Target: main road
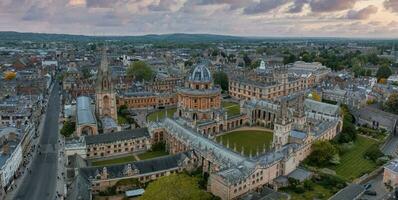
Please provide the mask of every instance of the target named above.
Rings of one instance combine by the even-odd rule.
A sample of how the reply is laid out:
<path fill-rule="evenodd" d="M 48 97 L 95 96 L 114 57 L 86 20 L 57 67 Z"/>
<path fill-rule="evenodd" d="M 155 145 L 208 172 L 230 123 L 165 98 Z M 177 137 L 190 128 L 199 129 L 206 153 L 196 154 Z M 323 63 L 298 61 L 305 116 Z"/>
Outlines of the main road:
<path fill-rule="evenodd" d="M 31 167 L 31 174 L 25 176 L 23 182 L 19 187 L 14 199 L 19 200 L 54 200 L 56 195 L 57 179 L 58 147 L 57 143 L 58 143 L 59 128 L 58 123 L 60 108 L 60 104 L 59 87 L 58 82 L 54 82 L 54 86 L 49 98 L 47 110 L 42 135 L 40 136 L 39 143 L 40 147 L 37 151 L 41 151 L 41 154 L 38 153 L 34 156 Z"/>

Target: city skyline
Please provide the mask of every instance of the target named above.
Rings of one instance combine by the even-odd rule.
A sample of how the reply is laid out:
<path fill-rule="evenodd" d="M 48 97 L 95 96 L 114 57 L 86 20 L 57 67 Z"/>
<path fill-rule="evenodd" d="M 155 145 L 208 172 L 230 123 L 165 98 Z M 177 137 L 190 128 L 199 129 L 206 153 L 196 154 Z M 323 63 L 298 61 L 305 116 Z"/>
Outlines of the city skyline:
<path fill-rule="evenodd" d="M 185 0 L 160 1 L 154 0 L 117 0 L 113 1 L 95 0 L 66 0 L 54 1 L 46 0 L 42 1 L 32 0 L 5 0 L 0 3 L 0 31 L 59 33 L 90 35 L 134 35 L 180 33 L 204 33 L 243 36 L 276 37 L 317 37 L 394 38 L 398 37 L 398 0 L 283 0 L 279 1 L 275 0 L 244 1 L 230 0 L 203 0 L 199 1 Z"/>

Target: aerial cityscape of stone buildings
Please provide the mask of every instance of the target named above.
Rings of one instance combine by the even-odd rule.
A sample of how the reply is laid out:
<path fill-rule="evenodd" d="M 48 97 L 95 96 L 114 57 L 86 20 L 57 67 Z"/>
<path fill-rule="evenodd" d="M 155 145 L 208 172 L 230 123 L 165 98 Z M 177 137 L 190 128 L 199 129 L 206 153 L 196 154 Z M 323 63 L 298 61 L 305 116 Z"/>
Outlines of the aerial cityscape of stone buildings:
<path fill-rule="evenodd" d="M 78 44 L 63 42 L 54 42 L 45 47 L 37 47 L 35 43 L 19 47 L 0 48 L 0 70 L 5 76 L 0 81 L 0 169 L 1 199 L 17 194 L 24 180 L 29 179 L 35 155 L 53 155 L 54 169 L 58 175 L 55 180 L 56 196 L 68 199 L 93 199 L 98 196 L 116 196 L 135 189 L 142 189 L 163 177 L 199 171 L 208 177 L 204 190 L 223 200 L 246 198 L 251 195 L 255 196 L 268 189 L 274 194 L 282 195 L 286 193 L 292 178 L 300 181 L 317 179 L 317 173 L 306 164 L 315 144 L 324 141 L 337 141 L 339 135 L 344 132 L 346 115 L 353 115 L 356 130 L 369 129 L 385 133 L 382 151 L 390 157 L 382 164 L 375 164 L 383 173 L 382 182 L 395 188 L 398 184 L 398 174 L 395 148 L 391 147 L 398 129 L 397 116 L 381 106 L 398 91 L 396 66 L 388 79 L 381 81 L 373 75 L 357 77 L 351 69 L 337 70 L 320 61 L 306 61 L 297 55 L 297 59 L 287 62 L 284 54 L 277 46 L 266 53 L 257 50 L 265 44 L 248 43 L 245 47 L 221 42 L 212 47 L 188 48 L 180 47 L 158 48 L 150 44 L 132 46 L 110 42 L 106 45 Z M 271 135 L 269 142 L 246 150 L 234 141 L 221 139 L 234 132 L 243 131 L 248 135 L 253 131 L 268 131 Z M 129 67 L 138 61 L 146 63 L 153 73 L 149 79 L 137 81 L 137 77 L 129 75 Z M 298 44 L 273 44 L 311 52 L 324 51 L 325 44 L 298 42 Z M 58 131 L 53 145 L 40 135 L 51 127 L 45 124 L 50 119 Z M 374 52 L 378 49 L 372 46 L 361 48 L 352 44 L 344 52 Z M 47 105 L 57 99 L 53 96 L 59 96 L 60 112 L 56 112 Z M 393 59 L 392 52 L 380 52 L 379 58 Z M 217 73 L 224 73 L 227 77 L 225 88 Z M 46 119 L 47 112 L 54 112 L 52 117 Z M 156 153 L 158 148 L 162 149 L 160 155 L 150 155 Z M 6 78 L 6 74 L 15 74 L 13 78 Z M 67 128 L 71 134 L 62 134 Z M 338 194 L 336 190 L 327 197 Z M 331 42 L 329 47 L 336 45 Z M 110 160 L 117 160 L 106 164 Z"/>

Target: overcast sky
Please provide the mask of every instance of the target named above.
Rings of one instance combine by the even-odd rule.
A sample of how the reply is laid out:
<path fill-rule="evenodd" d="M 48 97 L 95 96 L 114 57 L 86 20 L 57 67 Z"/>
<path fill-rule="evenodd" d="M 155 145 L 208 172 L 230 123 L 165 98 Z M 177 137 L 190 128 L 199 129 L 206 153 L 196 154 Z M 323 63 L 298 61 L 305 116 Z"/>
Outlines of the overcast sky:
<path fill-rule="evenodd" d="M 172 33 L 206 33 L 251 36 L 309 36 L 354 37 L 391 37 L 398 38 L 398 0 L 0 0 L 0 31 L 42 32 L 51 33 L 61 33 L 95 35 L 134 35 Z"/>

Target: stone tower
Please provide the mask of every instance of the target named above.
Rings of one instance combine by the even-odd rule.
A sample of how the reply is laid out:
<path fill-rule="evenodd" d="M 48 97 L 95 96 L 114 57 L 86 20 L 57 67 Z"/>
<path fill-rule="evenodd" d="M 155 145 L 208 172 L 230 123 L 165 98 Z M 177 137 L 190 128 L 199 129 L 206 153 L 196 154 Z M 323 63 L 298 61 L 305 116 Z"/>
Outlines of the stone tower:
<path fill-rule="evenodd" d="M 272 147 L 276 149 L 276 150 L 279 149 L 288 143 L 289 136 L 292 129 L 292 121 L 290 116 L 289 115 L 288 104 L 286 99 L 282 97 L 280 104 L 280 108 L 277 114 L 274 125 L 274 131 Z"/>
<path fill-rule="evenodd" d="M 96 112 L 99 118 L 101 119 L 105 117 L 109 117 L 117 121 L 117 116 L 116 97 L 113 86 L 112 82 L 111 73 L 109 70 L 106 52 L 106 50 L 104 47 L 102 54 L 102 58 L 100 66 L 98 70 L 97 76 L 96 95 Z"/>
<path fill-rule="evenodd" d="M 298 92 L 296 99 L 295 105 L 295 109 L 294 114 L 293 113 L 295 124 L 299 127 L 297 128 L 303 129 L 306 122 L 306 117 L 304 109 L 305 106 L 304 105 L 305 97 L 304 92 Z"/>
<path fill-rule="evenodd" d="M 221 89 L 213 86 L 211 74 L 205 63 L 202 62 L 197 65 L 190 76 L 189 76 L 187 81 L 185 87 L 177 89 L 177 93 L 178 101 L 176 115 L 179 117 L 191 122 L 211 120 L 215 120 L 217 117 L 221 108 Z"/>

